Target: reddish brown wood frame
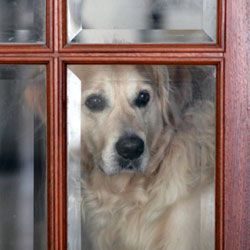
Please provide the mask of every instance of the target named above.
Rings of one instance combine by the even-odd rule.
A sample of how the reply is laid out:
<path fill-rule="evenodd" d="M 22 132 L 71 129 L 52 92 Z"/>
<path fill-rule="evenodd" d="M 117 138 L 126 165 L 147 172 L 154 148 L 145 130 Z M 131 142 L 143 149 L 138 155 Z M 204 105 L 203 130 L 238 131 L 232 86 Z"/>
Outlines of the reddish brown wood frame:
<path fill-rule="evenodd" d="M 47 101 L 48 115 L 47 128 L 48 190 L 48 250 L 67 250 L 67 205 L 66 136 L 66 66 L 73 63 L 86 64 L 187 64 L 217 65 L 217 153 L 216 192 L 216 250 L 250 250 L 250 244 L 250 144 L 250 78 L 248 81 L 250 44 L 247 36 L 250 29 L 250 5 L 247 0 L 226 0 L 218 0 L 218 31 L 219 37 L 216 45 L 119 45 L 114 46 L 108 45 L 78 45 L 70 46 L 66 45 L 66 0 L 46 0 L 47 5 L 46 46 L 36 45 L 0 45 L 0 64 L 47 64 Z"/>
<path fill-rule="evenodd" d="M 216 130 L 216 143 L 217 147 L 216 154 L 216 228 L 216 250 L 223 250 L 223 232 L 224 210 L 223 203 L 224 199 L 223 194 L 223 188 L 224 164 L 224 118 L 224 82 L 223 78 L 224 72 L 224 63 L 223 58 L 203 58 L 195 59 L 197 58 L 173 57 L 156 57 L 148 56 L 141 57 L 115 56 L 109 54 L 105 56 L 93 57 L 84 57 L 84 61 L 81 56 L 65 57 L 60 58 L 60 82 L 62 82 L 61 99 L 62 101 L 59 108 L 61 115 L 62 113 L 60 120 L 62 124 L 60 136 L 62 141 L 61 154 L 63 156 L 62 163 L 63 164 L 57 176 L 59 178 L 57 182 L 62 184 L 58 187 L 57 194 L 60 198 L 58 206 L 61 208 L 56 216 L 58 221 L 57 238 L 59 239 L 60 249 L 66 249 L 67 245 L 67 194 L 67 168 L 66 164 L 67 160 L 67 130 L 66 126 L 67 116 L 66 102 L 67 98 L 66 77 L 67 64 L 148 64 L 184 65 L 215 65 L 217 69 L 217 84 L 216 93 L 217 104 L 216 115 L 217 119 Z"/>
<path fill-rule="evenodd" d="M 2 56 L 0 53 L 0 64 L 9 64 L 13 65 L 17 64 L 28 65 L 35 65 L 37 64 L 42 65 L 46 65 L 46 80 L 47 120 L 47 148 L 46 152 L 47 168 L 47 200 L 48 208 L 47 206 L 48 222 L 48 249 L 54 249 L 54 240 L 55 202 L 54 195 L 55 185 L 54 178 L 55 172 L 55 168 L 54 168 L 57 164 L 57 160 L 56 156 L 58 155 L 57 150 L 56 144 L 57 138 L 57 114 L 55 114 L 56 98 L 58 91 L 56 91 L 57 86 L 56 81 L 54 81 L 55 64 L 53 63 L 54 59 L 49 57 L 40 56 L 36 57 L 32 57 L 31 55 L 26 57 L 22 56 Z"/>

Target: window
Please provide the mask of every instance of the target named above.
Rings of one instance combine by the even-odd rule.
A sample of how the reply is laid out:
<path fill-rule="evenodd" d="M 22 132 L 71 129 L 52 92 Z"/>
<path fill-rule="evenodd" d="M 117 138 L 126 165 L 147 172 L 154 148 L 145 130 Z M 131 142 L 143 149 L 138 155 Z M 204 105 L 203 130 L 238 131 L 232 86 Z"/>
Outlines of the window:
<path fill-rule="evenodd" d="M 247 1 L 203 0 L 140 0 L 136 1 L 112 0 L 33 0 L 11 1 L 3 0 L 0 12 L 0 213 L 0 249 L 90 250 L 90 246 L 107 249 L 168 249 L 163 234 L 167 233 L 169 237 L 187 239 L 183 245 L 188 249 L 248 249 L 249 243 L 249 171 L 248 166 L 249 132 L 249 103 L 248 59 L 250 50 L 247 41 L 249 8 Z M 157 226 L 168 217 L 175 222 L 173 215 L 179 208 L 190 223 L 179 224 L 178 235 L 171 231 L 169 224 L 160 230 Z M 185 208 L 176 206 L 176 196 L 180 202 L 193 201 Z M 171 180 L 176 180 L 171 187 L 178 195 L 171 197 L 168 192 Z M 127 241 L 121 236 L 121 232 L 135 237 Z M 166 188 L 161 189 L 152 183 L 165 183 Z M 152 225 L 159 234 L 154 235 L 149 229 Z M 172 168 L 161 168 L 163 162 Z M 181 248 L 182 240 L 175 243 Z M 162 206 L 173 211 L 161 210 Z M 160 204 L 159 198 L 165 202 Z"/>

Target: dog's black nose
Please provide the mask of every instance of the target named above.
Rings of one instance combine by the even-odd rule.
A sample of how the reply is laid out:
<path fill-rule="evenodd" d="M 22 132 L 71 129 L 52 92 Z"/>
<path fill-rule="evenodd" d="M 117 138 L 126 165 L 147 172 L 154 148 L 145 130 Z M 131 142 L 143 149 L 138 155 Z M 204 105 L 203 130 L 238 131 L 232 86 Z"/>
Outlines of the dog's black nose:
<path fill-rule="evenodd" d="M 134 135 L 126 135 L 120 138 L 116 144 L 115 146 L 117 151 L 119 155 L 126 159 L 133 160 L 139 158 L 144 151 L 144 143 L 142 139 L 136 135 L 132 134 Z"/>

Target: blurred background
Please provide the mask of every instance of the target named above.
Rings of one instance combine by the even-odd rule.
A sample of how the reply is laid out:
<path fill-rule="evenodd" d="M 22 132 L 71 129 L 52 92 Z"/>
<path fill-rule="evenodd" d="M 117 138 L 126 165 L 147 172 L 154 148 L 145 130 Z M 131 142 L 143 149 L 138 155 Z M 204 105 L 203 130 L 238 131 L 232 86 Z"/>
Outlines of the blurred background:
<path fill-rule="evenodd" d="M 44 43 L 45 39 L 45 18 L 46 0 L 0 0 L 0 43 Z"/>
<path fill-rule="evenodd" d="M 46 249 L 46 162 L 46 128 L 41 118 L 35 113 L 37 102 L 42 99 L 35 97 L 39 94 L 43 96 L 45 101 L 45 83 L 46 77 L 45 66 L 34 65 L 0 65 L 0 250 L 19 250 Z M 27 101 L 24 94 L 27 88 L 31 88 L 35 91 L 39 91 L 40 93 L 36 93 Z"/>
<path fill-rule="evenodd" d="M 104 1 L 96 0 L 67 0 L 68 32 L 68 42 L 73 43 L 130 43 L 214 43 L 216 40 L 216 34 L 217 20 L 216 16 L 217 10 L 217 0 L 135 0 L 108 0 Z"/>

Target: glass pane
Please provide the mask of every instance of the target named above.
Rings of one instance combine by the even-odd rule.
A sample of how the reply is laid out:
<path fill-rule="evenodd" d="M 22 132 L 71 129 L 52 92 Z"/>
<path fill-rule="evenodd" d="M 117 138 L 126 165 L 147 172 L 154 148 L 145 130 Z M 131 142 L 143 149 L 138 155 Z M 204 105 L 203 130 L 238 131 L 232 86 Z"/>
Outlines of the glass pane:
<path fill-rule="evenodd" d="M 46 99 L 45 95 L 46 71 L 46 66 L 32 65 L 0 65 L 0 219 L 0 249 L 9 250 L 45 250 L 47 243 L 46 229 L 47 225 L 46 220 L 47 216 L 46 207 L 46 130 L 45 126 L 46 114 Z"/>
<path fill-rule="evenodd" d="M 99 44 L 111 44 L 144 43 L 215 43 L 216 40 L 217 0 L 129 0 L 68 0 L 68 43 Z"/>
<path fill-rule="evenodd" d="M 121 249 L 181 249 L 185 250 L 202 249 L 214 249 L 215 207 L 214 180 L 215 158 L 215 116 L 216 66 L 121 65 L 69 65 L 67 72 L 67 97 L 68 179 L 68 250 L 79 249 L 85 250 L 98 249 L 116 250 Z"/>
<path fill-rule="evenodd" d="M 0 43 L 41 43 L 45 43 L 45 20 L 46 0 L 1 0 L 0 17 Z"/>

